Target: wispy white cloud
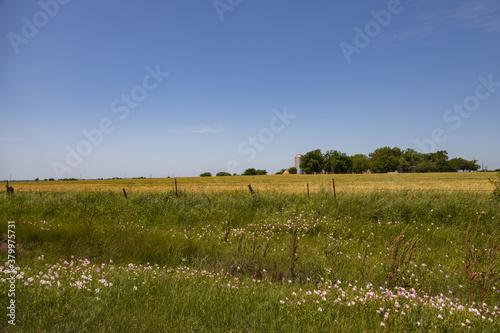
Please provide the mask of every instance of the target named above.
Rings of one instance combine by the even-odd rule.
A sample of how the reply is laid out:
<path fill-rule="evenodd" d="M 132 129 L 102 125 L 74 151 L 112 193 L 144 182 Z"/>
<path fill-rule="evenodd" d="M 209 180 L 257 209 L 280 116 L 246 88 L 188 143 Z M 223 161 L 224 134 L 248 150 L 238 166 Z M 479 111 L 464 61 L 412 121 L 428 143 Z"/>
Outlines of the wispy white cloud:
<path fill-rule="evenodd" d="M 431 24 L 424 24 L 412 29 L 395 31 L 391 34 L 382 39 L 385 40 L 402 41 L 413 41 L 425 38 L 431 36 L 435 28 L 435 26 Z"/>
<path fill-rule="evenodd" d="M 496 0 L 472 0 L 474 1 L 469 1 L 461 7 L 447 13 L 450 20 L 457 24 L 457 26 L 464 28 L 472 28 L 486 32 L 500 32 L 500 3 Z"/>
<path fill-rule="evenodd" d="M 428 6 L 435 6 L 435 3 L 430 1 L 422 2 L 421 5 L 427 8 L 420 8 L 421 12 L 417 17 L 416 15 L 410 23 L 411 28 L 404 28 L 395 30 L 387 34 L 382 38 L 382 42 L 401 42 L 414 43 L 431 36 L 440 29 L 450 27 L 457 29 L 471 29 L 482 32 L 500 32 L 500 2 L 496 0 L 473 0 L 452 8 L 444 10 L 437 10 Z"/>
<path fill-rule="evenodd" d="M 176 132 L 195 133 L 202 133 L 221 132 L 226 130 L 226 129 L 220 126 L 215 127 L 210 125 L 203 125 L 199 126 L 192 127 L 188 126 L 181 126 L 175 130 Z"/>

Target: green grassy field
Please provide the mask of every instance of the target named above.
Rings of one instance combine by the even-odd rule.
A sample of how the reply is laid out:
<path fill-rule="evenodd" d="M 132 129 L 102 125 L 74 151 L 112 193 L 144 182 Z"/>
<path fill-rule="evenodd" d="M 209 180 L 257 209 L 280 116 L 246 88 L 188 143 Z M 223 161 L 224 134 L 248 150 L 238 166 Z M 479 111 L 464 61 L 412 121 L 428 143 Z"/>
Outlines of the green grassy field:
<path fill-rule="evenodd" d="M 178 179 L 179 197 L 173 196 L 172 179 L 19 183 L 10 184 L 18 191 L 14 195 L 0 194 L 0 223 L 2 262 L 0 269 L 0 300 L 5 314 L 0 322 L 0 331 L 45 332 L 157 331 L 166 332 L 192 331 L 201 332 L 255 331 L 266 332 L 341 332 L 388 331 L 395 332 L 454 331 L 492 332 L 500 330 L 500 260 L 500 201 L 491 194 L 493 186 L 483 174 L 409 175 L 402 175 L 335 175 L 338 191 L 336 200 L 331 193 L 331 176 L 279 176 Z M 205 190 L 208 184 L 235 182 L 242 189 Z M 15 299 L 15 326 L 8 323 L 8 306 Z M 290 190 L 275 191 L 264 188 L 284 181 Z M 16 235 L 10 247 L 15 266 L 8 267 L 9 235 Z M 434 182 L 442 190 L 425 191 L 427 184 Z M 313 188 L 308 198 L 303 180 Z M 253 184 L 256 194 L 251 195 L 245 185 Z M 420 188 L 409 188 L 410 183 L 418 183 Z M 120 192 L 127 187 L 128 199 Z M 65 191 L 49 187 L 65 186 Z M 350 182 L 352 191 L 342 185 Z"/>

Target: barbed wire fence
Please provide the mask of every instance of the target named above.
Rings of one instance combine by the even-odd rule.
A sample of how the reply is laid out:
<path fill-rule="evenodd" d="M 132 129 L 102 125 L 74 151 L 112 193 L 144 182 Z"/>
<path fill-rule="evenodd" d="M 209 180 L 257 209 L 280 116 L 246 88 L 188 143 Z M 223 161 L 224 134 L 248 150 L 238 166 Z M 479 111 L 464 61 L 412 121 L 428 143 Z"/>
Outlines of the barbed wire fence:
<path fill-rule="evenodd" d="M 313 193 L 324 192 L 331 193 L 334 198 L 342 194 L 360 192 L 456 192 L 463 192 L 492 193 L 494 189 L 493 185 L 488 189 L 468 188 L 464 186 L 459 188 L 445 187 L 430 187 L 423 184 L 419 184 L 409 187 L 401 186 L 403 182 L 386 182 L 395 186 L 362 186 L 351 184 L 340 184 L 336 183 L 333 177 L 330 184 L 323 183 L 299 182 L 273 182 L 267 183 L 263 182 L 233 183 L 229 182 L 211 183 L 205 182 L 195 183 L 191 182 L 183 184 L 181 180 L 178 181 L 178 187 L 179 191 L 191 193 L 200 192 L 247 192 L 251 194 L 270 192 L 281 192 L 293 194 L 298 194 L 302 193 L 309 196 Z"/>
<path fill-rule="evenodd" d="M 249 178 L 247 182 L 242 181 L 224 180 L 210 181 L 204 180 L 196 181 L 190 180 L 186 181 L 182 178 L 170 178 L 165 181 L 152 184 L 128 183 L 117 181 L 113 183 L 99 184 L 86 184 L 82 187 L 67 184 L 55 186 L 51 185 L 44 189 L 34 189 L 26 188 L 27 191 L 46 192 L 46 191 L 81 192 L 123 191 L 124 197 L 131 193 L 143 192 L 170 193 L 176 197 L 183 193 L 209 193 L 228 192 L 257 194 L 262 193 L 277 192 L 289 194 L 303 194 L 309 196 L 315 193 L 330 193 L 334 198 L 348 193 L 399 192 L 413 192 L 426 193 L 435 192 L 450 193 L 454 192 L 493 193 L 495 186 L 491 180 L 469 183 L 468 182 L 451 184 L 445 182 L 436 186 L 435 182 L 422 182 L 410 183 L 406 181 L 389 178 L 371 183 L 365 182 L 358 184 L 352 181 L 344 183 L 334 178 L 325 178 L 318 181 L 313 180 L 275 181 L 267 181 L 260 179 Z M 23 191 L 22 187 L 19 191 Z"/>

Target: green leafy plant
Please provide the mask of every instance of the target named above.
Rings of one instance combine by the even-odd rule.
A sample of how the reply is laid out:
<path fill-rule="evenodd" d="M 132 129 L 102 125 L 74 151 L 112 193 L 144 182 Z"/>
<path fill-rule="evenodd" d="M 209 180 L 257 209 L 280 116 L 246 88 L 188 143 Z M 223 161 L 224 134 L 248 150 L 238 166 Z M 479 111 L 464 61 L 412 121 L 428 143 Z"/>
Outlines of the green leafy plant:
<path fill-rule="evenodd" d="M 295 227 L 294 228 L 290 230 L 292 236 L 291 249 L 291 256 L 290 271 L 292 278 L 295 278 L 295 271 L 296 261 L 300 258 L 297 256 L 298 242 L 298 229 L 299 228 Z"/>
<path fill-rule="evenodd" d="M 498 172 L 497 173 L 497 179 L 495 180 L 490 180 L 490 181 L 495 187 L 493 192 L 493 196 L 498 199 L 500 199 L 500 171 Z"/>

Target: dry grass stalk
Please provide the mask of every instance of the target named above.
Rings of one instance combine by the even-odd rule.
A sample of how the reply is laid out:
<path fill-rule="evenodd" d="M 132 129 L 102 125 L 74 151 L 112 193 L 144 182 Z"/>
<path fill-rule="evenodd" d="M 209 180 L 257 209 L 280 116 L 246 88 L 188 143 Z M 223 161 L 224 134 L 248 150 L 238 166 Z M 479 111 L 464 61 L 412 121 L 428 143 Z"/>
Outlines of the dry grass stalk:
<path fill-rule="evenodd" d="M 480 217 L 474 229 L 470 220 L 466 233 L 466 258 L 467 262 L 465 267 L 467 276 L 468 276 L 470 289 L 473 296 L 475 296 L 475 282 L 480 283 L 481 297 L 481 304 L 484 303 L 488 289 L 488 285 L 492 282 L 499 279 L 500 267 L 499 263 L 500 253 L 500 238 L 495 231 L 492 232 L 481 251 L 475 244 L 477 241 L 477 231 Z"/>
<path fill-rule="evenodd" d="M 414 237 L 404 244 L 403 248 L 399 251 L 402 241 L 406 227 L 401 233 L 395 240 L 393 245 L 392 252 L 390 257 L 388 274 L 388 288 L 391 289 L 395 287 L 400 281 L 401 275 L 402 277 L 401 271 L 405 271 L 405 270 L 409 265 L 411 261 L 416 250 L 418 244 L 420 240 L 417 236 Z"/>

